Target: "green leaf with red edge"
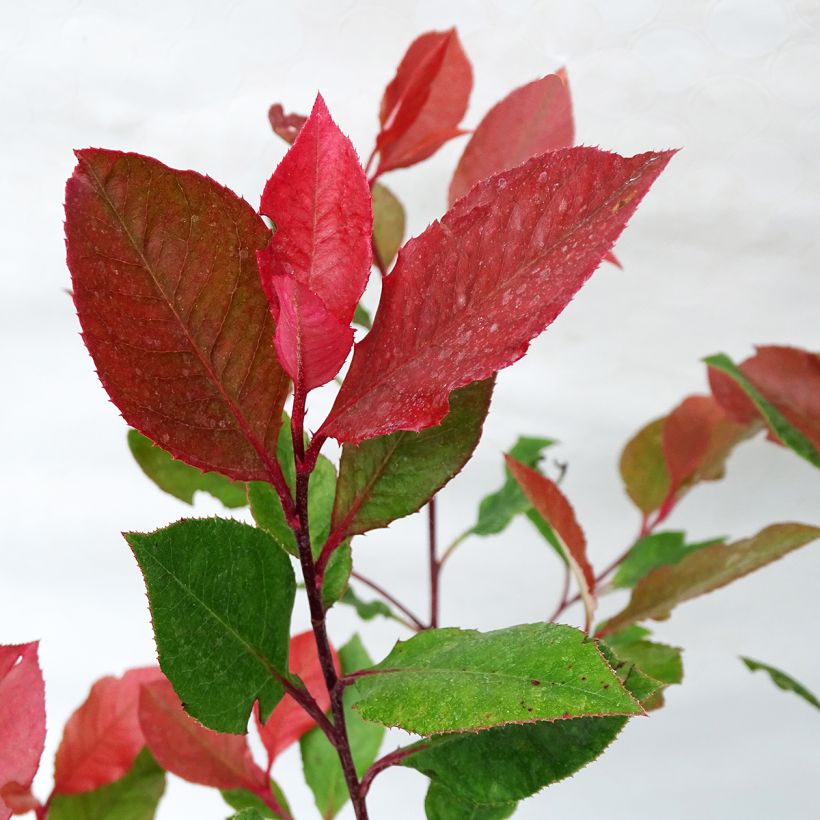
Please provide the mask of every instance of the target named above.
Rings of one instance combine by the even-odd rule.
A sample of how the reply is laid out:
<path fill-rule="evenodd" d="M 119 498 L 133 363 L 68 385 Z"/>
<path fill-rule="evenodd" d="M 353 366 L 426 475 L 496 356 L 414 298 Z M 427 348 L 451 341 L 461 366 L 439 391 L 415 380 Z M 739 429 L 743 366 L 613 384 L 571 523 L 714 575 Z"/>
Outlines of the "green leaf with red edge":
<path fill-rule="evenodd" d="M 130 533 L 124 534 L 139 564 L 146 583 L 160 666 L 182 699 L 188 712 L 207 726 L 217 731 L 244 733 L 254 704 L 258 702 L 262 719 L 266 719 L 284 694 L 282 680 L 286 676 L 290 620 L 295 594 L 295 579 L 290 559 L 263 530 L 232 520 L 212 518 L 183 520 L 150 534 Z"/>
<path fill-rule="evenodd" d="M 717 354 L 703 359 L 710 367 L 710 372 L 718 371 L 732 380 L 750 400 L 777 440 L 816 467 L 820 468 L 820 372 L 820 356 L 797 350 L 798 363 L 793 362 L 794 354 L 773 355 L 770 348 L 760 350 L 755 358 L 755 367 L 750 368 L 753 373 L 763 372 L 758 378 L 783 408 L 783 412 L 774 401 L 770 401 L 751 379 L 724 354 Z M 709 376 L 720 393 L 720 376 Z M 782 373 L 772 374 L 778 367 L 782 367 Z M 779 350 L 795 350 L 784 347 Z"/>
<path fill-rule="evenodd" d="M 339 478 L 333 510 L 333 527 L 351 535 L 386 526 L 394 520 L 417 511 L 464 467 L 479 441 L 492 394 L 494 378 L 463 387 L 451 396 L 449 413 L 440 424 L 418 433 L 403 431 L 365 441 L 358 445 L 345 445 L 342 452 Z"/>
<path fill-rule="evenodd" d="M 297 385 L 308 391 L 330 380 L 338 371 L 352 346 L 353 334 L 350 324 L 369 275 L 371 260 L 372 213 L 370 189 L 353 147 L 333 121 L 320 94 L 294 143 L 264 188 L 259 211 L 272 220 L 277 229 L 270 244 L 258 253 L 260 274 L 277 324 L 275 342 L 280 361 Z"/>
<path fill-rule="evenodd" d="M 789 691 L 793 692 L 816 708 L 820 710 L 820 700 L 808 689 L 792 677 L 781 670 L 764 663 L 745 657 L 739 658 L 750 671 L 762 671 L 766 672 L 777 687 L 785 691 Z"/>
<path fill-rule="evenodd" d="M 28 811 L 33 806 L 30 790 L 33 779 L 38 769 L 45 742 L 46 727 L 44 683 L 38 657 L 38 642 L 17 645 L 0 645 L 0 755 L 0 819 L 7 820 L 13 811 Z"/>
<path fill-rule="evenodd" d="M 274 325 L 257 270 L 255 254 L 269 243 L 271 232 L 247 203 L 212 180 L 190 171 L 176 171 L 148 157 L 99 149 L 77 151 L 78 163 L 66 189 L 66 221 L 67 257 L 72 276 L 73 294 L 85 341 L 104 386 L 128 423 L 182 461 L 204 470 L 219 472 L 237 480 L 270 480 L 281 411 L 291 383 L 277 361 L 272 342 Z"/>
<path fill-rule="evenodd" d="M 385 269 L 392 263 L 403 241 L 406 221 L 405 211 L 401 203 L 392 191 L 382 184 L 377 182 L 372 187 L 373 227 L 373 238 L 374 250 Z"/>
<path fill-rule="evenodd" d="M 455 30 L 443 32 L 428 32 L 420 36 L 410 45 L 399 66 L 395 76 L 386 89 L 380 107 L 380 130 L 376 142 L 379 159 L 376 176 L 395 169 L 412 165 L 429 157 L 450 139 L 463 133 L 458 127 L 466 111 L 472 86 L 472 70 Z"/>
<path fill-rule="evenodd" d="M 811 525 L 798 523 L 784 523 L 769 526 L 752 537 L 728 545 L 718 544 L 694 551 L 677 563 L 655 569 L 639 581 L 634 589 L 629 603 L 624 610 L 607 621 L 600 634 L 611 633 L 631 624 L 650 619 L 665 619 L 678 604 L 717 589 L 772 562 L 820 537 L 820 528 Z"/>
<path fill-rule="evenodd" d="M 71 716 L 64 727 L 62 739 L 56 753 L 54 768 L 54 793 L 69 794 L 90 791 L 118 780 L 129 771 L 145 743 L 138 716 L 138 701 L 141 687 L 144 683 L 163 678 L 158 666 L 128 670 L 122 677 L 107 676 L 94 683 L 86 700 Z"/>
<path fill-rule="evenodd" d="M 566 72 L 561 70 L 516 89 L 494 106 L 484 117 L 471 136 L 458 163 L 449 188 L 448 201 L 451 205 L 477 182 L 499 172 L 512 168 L 538 154 L 572 145 L 574 141 L 574 125 L 571 99 Z"/>
<path fill-rule="evenodd" d="M 512 723 L 521 723 L 590 715 L 631 715 L 643 712 L 637 702 L 625 691 L 602 657 L 594 642 L 577 629 L 557 624 L 527 624 L 485 633 L 455 628 L 428 630 L 397 644 L 388 656 L 354 683 L 354 705 L 364 719 L 424 735 L 437 733 L 481 729 Z"/>
<path fill-rule="evenodd" d="M 589 148 L 571 148 L 548 153 L 475 186 L 445 216 L 403 247 L 393 271 L 384 280 L 380 303 L 372 331 L 356 346 L 352 363 L 321 433 L 351 444 L 401 429 L 418 431 L 439 423 L 447 413 L 449 393 L 463 385 L 488 377 L 522 357 L 530 342 L 560 313 L 597 266 L 656 177 L 670 159 L 671 152 L 646 154 L 628 159 Z"/>

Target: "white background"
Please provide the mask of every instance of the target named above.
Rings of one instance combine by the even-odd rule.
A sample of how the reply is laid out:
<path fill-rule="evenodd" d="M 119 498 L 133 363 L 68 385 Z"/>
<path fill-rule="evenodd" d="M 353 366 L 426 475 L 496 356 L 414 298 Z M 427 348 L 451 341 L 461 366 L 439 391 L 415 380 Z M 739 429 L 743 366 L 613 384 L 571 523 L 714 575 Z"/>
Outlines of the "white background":
<path fill-rule="evenodd" d="M 589 536 L 593 560 L 600 568 L 629 542 L 639 522 L 620 485 L 616 467 L 620 447 L 639 426 L 706 385 L 700 357 L 721 350 L 743 359 L 755 343 L 789 343 L 818 348 L 820 181 L 820 4 L 817 0 L 625 1 L 434 0 L 274 2 L 4 2 L 0 35 L 0 337 L 3 355 L 0 592 L 0 641 L 39 640 L 47 684 L 50 735 L 37 789 L 45 796 L 62 724 L 96 677 L 152 661 L 154 652 L 142 582 L 119 531 L 155 528 L 189 513 L 189 508 L 155 489 L 132 462 L 125 446 L 125 425 L 100 388 L 77 333 L 64 261 L 61 193 L 73 166 L 72 148 L 92 145 L 143 152 L 174 166 L 205 171 L 254 202 L 285 148 L 265 122 L 270 102 L 306 113 L 318 88 L 362 155 L 370 152 L 381 91 L 416 33 L 456 25 L 475 67 L 475 87 L 466 123 L 474 126 L 490 105 L 514 87 L 566 64 L 575 100 L 579 141 L 625 152 L 682 145 L 616 248 L 625 270 L 604 266 L 524 360 L 501 376 L 483 441 L 471 465 L 444 492 L 440 503 L 443 541 L 470 524 L 479 496 L 500 483 L 502 451 L 521 433 L 551 435 L 564 442 L 554 455 L 570 463 L 565 487 Z M 521 806 L 521 818 L 816 818 L 820 714 L 738 663 L 739 652 L 782 666 L 817 691 L 820 687 L 817 629 L 820 550 L 816 544 L 726 590 L 683 606 L 655 634 L 685 647 L 686 685 L 669 692 L 667 709 L 633 723 L 598 763 Z M 524 521 L 501 537 L 465 543 L 444 576 L 444 623 L 484 628 L 542 619 L 553 607 L 560 576 L 553 556 Z M 789 453 L 758 439 L 732 456 L 726 481 L 694 490 L 668 523 L 697 538 L 749 535 L 770 522 L 793 520 L 820 522 L 818 473 Z M 426 609 L 424 519 L 418 516 L 357 541 L 360 568 L 398 591 L 415 609 Z M 386 178 L 408 207 L 412 234 L 443 211 L 447 181 L 462 146 L 455 141 L 422 166 Z M 395 768 L 376 781 L 371 800 L 373 820 L 422 817 L 423 777 Z M 217 793 L 172 779 L 159 817 L 210 820 L 228 814 Z M 275 769 L 300 819 L 315 814 L 293 749 Z M 360 628 L 373 655 L 383 657 L 397 635 L 385 622 Z M 333 610 L 329 628 L 339 644 L 357 627 L 351 613 Z M 218 512 L 218 504 L 200 498 L 196 514 Z M 305 628 L 303 604 L 294 619 Z"/>

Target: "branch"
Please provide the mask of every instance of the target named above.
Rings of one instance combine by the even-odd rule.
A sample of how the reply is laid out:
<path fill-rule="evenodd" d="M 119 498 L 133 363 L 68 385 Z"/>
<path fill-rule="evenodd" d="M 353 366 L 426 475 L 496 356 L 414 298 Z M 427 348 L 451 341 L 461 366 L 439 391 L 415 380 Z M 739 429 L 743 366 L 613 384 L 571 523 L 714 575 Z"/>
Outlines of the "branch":
<path fill-rule="evenodd" d="M 418 743 L 411 746 L 401 747 L 375 761 L 369 768 L 363 777 L 361 783 L 361 793 L 362 797 L 366 796 L 375 777 L 384 770 L 392 766 L 397 765 L 410 755 L 425 748 L 430 744 L 422 743 Z"/>
<path fill-rule="evenodd" d="M 368 587 L 381 596 L 407 617 L 412 623 L 414 628 L 418 631 L 425 629 L 425 624 L 408 608 L 390 593 L 385 589 L 370 579 L 354 570 L 351 572 L 351 576 Z"/>

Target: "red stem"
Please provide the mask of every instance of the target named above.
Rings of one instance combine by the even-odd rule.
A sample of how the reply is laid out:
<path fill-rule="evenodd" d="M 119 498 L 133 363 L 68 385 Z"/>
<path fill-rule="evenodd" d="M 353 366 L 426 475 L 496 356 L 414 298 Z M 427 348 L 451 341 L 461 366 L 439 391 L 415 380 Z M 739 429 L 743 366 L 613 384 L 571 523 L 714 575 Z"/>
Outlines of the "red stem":
<path fill-rule="evenodd" d="M 385 589 L 375 582 L 354 570 L 351 572 L 351 576 L 367 586 L 380 595 L 406 616 L 419 631 L 426 628 L 424 623 L 407 607 Z"/>
<path fill-rule="evenodd" d="M 428 505 L 428 531 L 429 553 L 430 591 L 430 628 L 437 628 L 439 620 L 439 581 L 441 565 L 437 557 L 436 499 L 434 495 Z"/>

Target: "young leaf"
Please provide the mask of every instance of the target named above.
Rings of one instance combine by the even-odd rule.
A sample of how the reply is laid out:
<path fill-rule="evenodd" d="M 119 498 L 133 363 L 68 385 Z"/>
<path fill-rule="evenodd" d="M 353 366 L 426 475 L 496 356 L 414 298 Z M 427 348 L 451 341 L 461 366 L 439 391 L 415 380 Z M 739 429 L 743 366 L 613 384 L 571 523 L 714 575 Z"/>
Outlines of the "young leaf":
<path fill-rule="evenodd" d="M 275 760 L 280 753 L 298 740 L 315 726 L 315 722 L 288 693 L 275 708 L 266 722 L 262 723 L 256 718 L 261 739 L 271 761 Z M 290 641 L 289 652 L 289 666 L 291 674 L 298 676 L 305 688 L 313 697 L 323 712 L 329 708 L 330 700 L 324 680 L 313 631 L 309 631 L 293 636 Z M 339 665 L 335 651 L 331 648 L 335 666 L 338 673 Z"/>
<path fill-rule="evenodd" d="M 375 183 L 372 187 L 373 229 L 373 238 L 374 248 L 383 267 L 387 268 L 392 263 L 403 241 L 405 228 L 406 217 L 404 208 L 396 196 L 385 186 L 380 183 Z"/>
<path fill-rule="evenodd" d="M 648 515 L 658 509 L 669 495 L 671 482 L 667 469 L 662 442 L 665 418 L 661 418 L 647 424 L 628 442 L 622 453 L 619 465 L 621 475 L 627 493 L 633 502 L 644 515 Z"/>
<path fill-rule="evenodd" d="M 87 792 L 76 794 L 55 794 L 49 803 L 48 820 L 131 820 L 153 820 L 165 788 L 165 773 L 156 762 L 148 750 L 144 749 L 136 758 L 126 774 L 114 782 Z"/>
<path fill-rule="evenodd" d="M 93 790 L 118 780 L 126 774 L 145 745 L 137 711 L 140 689 L 143 683 L 162 678 L 161 671 L 156 667 L 129 670 L 120 678 L 109 676 L 102 678 L 93 685 L 87 699 L 71 716 L 65 726 L 62 739 L 55 756 L 54 775 L 54 792 L 60 794 L 71 794 Z"/>
<path fill-rule="evenodd" d="M 150 534 L 125 533 L 145 579 L 161 667 L 184 702 L 188 712 L 211 729 L 224 732 L 244 733 L 253 704 L 258 701 L 261 717 L 266 719 L 284 694 L 281 679 L 286 674 L 290 619 L 295 593 L 295 580 L 290 559 L 264 531 L 232 520 L 212 519 L 184 520 Z"/>
<path fill-rule="evenodd" d="M 292 144 L 307 120 L 305 116 L 293 113 L 285 114 L 282 104 L 277 103 L 270 106 L 268 114 L 269 121 L 273 131 L 287 143 Z"/>
<path fill-rule="evenodd" d="M 486 633 L 452 628 L 429 630 L 397 644 L 387 658 L 355 682 L 355 706 L 364 718 L 421 735 L 486 728 L 499 725 L 590 715 L 629 715 L 642 713 L 636 701 L 627 693 L 602 658 L 596 646 L 578 630 L 557 624 L 528 624 Z"/>
<path fill-rule="evenodd" d="M 316 805 L 323 819 L 328 820 L 336 815 L 349 799 L 347 786 L 336 752 L 320 729 L 315 729 L 303 736 L 300 745 L 305 778 L 314 796 Z M 384 736 L 384 729 L 378 725 L 366 722 L 350 707 L 350 693 L 346 690 L 344 697 L 345 721 L 357 776 L 362 777 L 377 756 Z M 358 635 L 354 635 L 338 652 L 343 673 L 348 674 L 370 666 L 372 662 Z"/>
<path fill-rule="evenodd" d="M 627 159 L 590 148 L 571 148 L 548 153 L 475 186 L 445 216 L 403 247 L 393 271 L 386 277 L 373 329 L 356 347 L 352 363 L 322 433 L 347 444 L 404 429 L 418 431 L 441 422 L 448 410 L 448 396 L 460 386 L 486 378 L 523 356 L 531 340 L 553 321 L 598 265 L 647 190 L 671 157 L 671 152 L 646 154 Z"/>
<path fill-rule="evenodd" d="M 663 426 L 663 447 L 666 466 L 673 489 L 676 489 L 696 473 L 707 451 L 712 433 L 717 425 L 725 416 L 713 398 L 706 396 L 689 396 L 667 416 Z"/>
<path fill-rule="evenodd" d="M 572 145 L 574 141 L 574 126 L 571 99 L 566 74 L 563 70 L 516 89 L 498 103 L 485 115 L 468 142 L 457 166 L 450 185 L 448 199 L 450 205 L 467 192 L 476 182 L 516 166 L 538 154 Z"/>
<path fill-rule="evenodd" d="M 791 691 L 798 695 L 816 708 L 820 710 L 820 700 L 810 691 L 800 683 L 793 678 L 782 671 L 759 661 L 744 657 L 740 658 L 749 670 L 754 671 L 763 671 L 768 673 L 774 684 L 784 691 Z"/>
<path fill-rule="evenodd" d="M 169 681 L 161 680 L 146 684 L 142 687 L 139 704 L 139 717 L 148 747 L 160 765 L 168 771 L 190 782 L 222 789 L 244 788 L 252 790 L 266 787 L 267 781 L 265 773 L 253 762 L 246 737 L 216 732 L 204 727 L 188 715 Z"/>
<path fill-rule="evenodd" d="M 428 789 L 424 806 L 427 820 L 504 820 L 511 817 L 517 807 L 517 803 L 506 803 L 490 805 L 473 803 L 458 796 L 437 781 L 432 781 Z"/>
<path fill-rule="evenodd" d="M 345 445 L 342 452 L 339 480 L 333 510 L 333 527 L 351 535 L 386 526 L 394 520 L 417 511 L 462 469 L 472 454 L 480 438 L 484 420 L 488 412 L 494 381 L 490 379 L 469 385 L 455 392 L 450 399 L 450 411 L 441 424 L 418 433 L 401 431 L 366 441 L 358 445 Z"/>
<path fill-rule="evenodd" d="M 806 408 L 815 404 L 805 416 L 798 411 L 789 414 L 800 421 L 796 427 L 753 383 L 726 355 L 721 353 L 703 359 L 710 367 L 727 375 L 737 384 L 750 399 L 777 439 L 814 466 L 820 468 L 820 404 L 817 398 L 817 389 L 820 384 L 820 356 L 816 356 L 807 369 L 811 372 L 805 383 L 790 383 L 791 394 L 779 395 L 783 404 L 791 410 L 788 402 L 793 396 L 804 402 Z M 803 425 L 815 440 L 804 434 L 801 428 Z"/>
<path fill-rule="evenodd" d="M 759 568 L 820 537 L 820 528 L 798 523 L 783 523 L 769 526 L 754 536 L 729 545 L 719 544 L 699 549 L 687 555 L 680 562 L 655 569 L 637 583 L 628 606 L 620 613 L 607 621 L 600 634 L 606 634 L 619 630 L 625 626 L 652 618 L 664 619 L 677 604 L 721 587 Z"/>
<path fill-rule="evenodd" d="M 317 96 L 312 112 L 292 146 L 267 183 L 261 199 L 260 212 L 271 219 L 277 228 L 271 243 L 258 254 L 260 273 L 277 323 L 276 348 L 281 362 L 296 383 L 309 390 L 330 380 L 342 365 L 354 340 L 350 322 L 369 275 L 371 260 L 372 213 L 370 191 L 353 146 L 332 120 L 321 96 Z"/>
<path fill-rule="evenodd" d="M 239 508 L 247 505 L 247 486 L 243 483 L 234 481 L 218 473 L 201 471 L 173 458 L 170 454 L 131 428 L 128 432 L 128 444 L 133 457 L 146 475 L 162 490 L 187 503 L 192 505 L 195 492 L 200 491 L 206 492 L 216 498 L 229 508 Z"/>
<path fill-rule="evenodd" d="M 426 159 L 450 139 L 463 133 L 457 128 L 466 111 L 472 86 L 472 69 L 454 30 L 443 32 L 429 32 L 420 36 L 410 45 L 399 66 L 396 75 L 386 89 L 381 103 L 380 118 L 381 130 L 375 143 L 380 158 L 375 176 L 397 168 L 406 167 Z"/>
<path fill-rule="evenodd" d="M 395 619 L 395 615 L 388 605 L 379 599 L 367 601 L 361 600 L 351 586 L 349 587 L 340 599 L 340 603 L 346 604 L 354 608 L 361 619 L 367 621 L 372 620 L 379 616 L 391 619 Z"/>
<path fill-rule="evenodd" d="M 46 727 L 44 682 L 38 659 L 38 644 L 33 642 L 19 645 L 0 645 L 0 819 L 7 820 L 18 808 L 18 800 L 23 810 L 27 810 L 32 781 L 38 769 L 45 741 Z"/>
<path fill-rule="evenodd" d="M 267 245 L 271 233 L 249 205 L 211 179 L 189 171 L 175 171 L 148 157 L 98 149 L 77 151 L 78 164 L 66 187 L 66 231 L 68 264 L 72 274 L 73 294 L 85 340 L 104 386 L 127 422 L 180 460 L 204 470 L 219 472 L 237 480 L 270 480 L 282 408 L 289 389 L 289 380 L 277 361 L 272 342 L 274 325 L 256 266 L 255 253 Z"/>

